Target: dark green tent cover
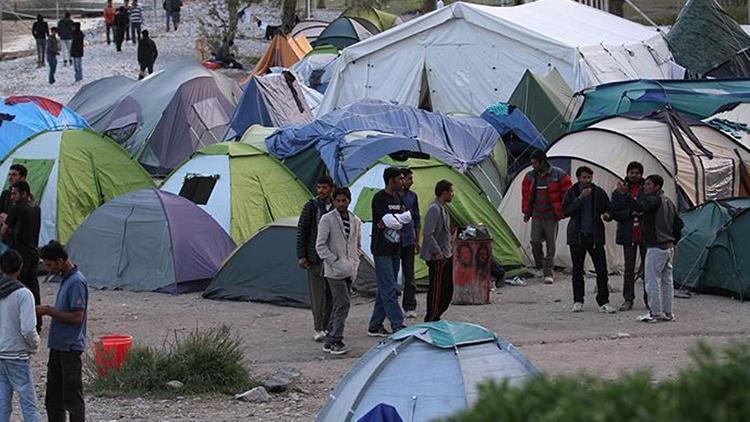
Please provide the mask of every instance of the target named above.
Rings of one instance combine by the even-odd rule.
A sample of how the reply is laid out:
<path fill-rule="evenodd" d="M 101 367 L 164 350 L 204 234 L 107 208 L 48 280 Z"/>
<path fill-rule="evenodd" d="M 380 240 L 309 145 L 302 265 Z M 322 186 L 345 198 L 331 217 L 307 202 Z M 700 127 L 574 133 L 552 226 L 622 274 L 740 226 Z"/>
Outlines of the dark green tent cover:
<path fill-rule="evenodd" d="M 738 198 L 708 202 L 684 212 L 682 215 L 685 225 L 674 264 L 674 275 L 675 283 L 695 290 L 710 293 L 728 294 L 742 299 L 750 297 L 750 246 L 747 241 L 750 237 L 750 198 Z"/>
<path fill-rule="evenodd" d="M 566 83 L 556 69 L 552 68 L 548 74 L 541 76 L 527 69 L 509 99 L 509 103 L 519 108 L 542 134 L 547 141 L 552 142 L 561 136 L 566 132 L 569 121 L 576 113 L 576 104 L 573 100 L 573 91 Z"/>
<path fill-rule="evenodd" d="M 750 76 L 750 37 L 726 11 L 714 0 L 688 0 L 667 35 L 666 40 L 676 62 L 686 68 L 697 77 L 711 77 L 718 78 L 745 77 Z"/>

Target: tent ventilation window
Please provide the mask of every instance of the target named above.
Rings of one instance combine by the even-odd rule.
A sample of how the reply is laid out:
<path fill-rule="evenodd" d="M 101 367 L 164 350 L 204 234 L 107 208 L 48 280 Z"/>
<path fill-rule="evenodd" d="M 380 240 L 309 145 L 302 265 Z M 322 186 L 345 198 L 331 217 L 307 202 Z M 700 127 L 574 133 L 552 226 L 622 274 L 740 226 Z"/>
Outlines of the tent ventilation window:
<path fill-rule="evenodd" d="M 218 175 L 214 175 L 206 176 L 202 175 L 188 174 L 185 178 L 181 189 L 179 195 L 199 205 L 206 205 L 217 182 L 220 176 Z"/>

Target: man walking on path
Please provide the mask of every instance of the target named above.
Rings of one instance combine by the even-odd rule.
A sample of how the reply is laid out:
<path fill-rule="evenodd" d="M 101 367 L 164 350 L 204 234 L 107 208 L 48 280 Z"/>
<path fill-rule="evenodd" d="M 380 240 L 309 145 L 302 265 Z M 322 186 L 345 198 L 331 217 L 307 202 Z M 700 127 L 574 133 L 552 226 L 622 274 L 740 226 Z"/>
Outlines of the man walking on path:
<path fill-rule="evenodd" d="M 125 29 L 124 40 L 125 41 L 130 41 L 130 30 L 131 32 L 130 23 L 130 10 L 131 12 L 130 0 L 124 0 L 124 7 L 126 14 L 128 18 L 128 23 Z"/>
<path fill-rule="evenodd" d="M 350 307 L 350 288 L 352 283 L 356 278 L 360 260 L 359 254 L 361 235 L 361 220 L 348 209 L 351 199 L 351 194 L 348 188 L 343 187 L 335 190 L 333 195 L 335 209 L 322 216 L 319 224 L 316 243 L 316 251 L 323 263 L 323 272 L 332 296 L 332 308 L 328 331 L 323 350 L 335 355 L 346 354 L 349 350 L 342 341 L 345 323 Z"/>
<path fill-rule="evenodd" d="M 404 225 L 401 231 L 401 239 L 402 243 L 401 256 L 401 266 L 403 277 L 403 292 L 402 305 L 406 318 L 416 318 L 416 287 L 414 277 L 414 271 L 415 255 L 419 253 L 420 247 L 420 214 L 417 194 L 410 190 L 414 182 L 413 177 L 413 172 L 408 168 L 402 168 L 403 182 L 403 187 L 399 194 L 402 201 L 412 216 L 412 222 Z"/>
<path fill-rule="evenodd" d="M 37 59 L 37 68 L 44 66 L 45 62 L 45 55 L 46 39 L 49 35 L 49 31 L 48 24 L 44 20 L 44 18 L 41 14 L 37 15 L 37 20 L 32 26 L 32 33 L 35 40 L 36 45 Z"/>
<path fill-rule="evenodd" d="M 82 60 L 84 53 L 84 33 L 81 31 L 80 22 L 75 22 L 72 36 L 71 53 L 74 69 L 74 78 L 75 82 L 80 82 L 83 78 Z"/>
<path fill-rule="evenodd" d="M 398 292 L 397 277 L 400 265 L 401 244 L 400 231 L 405 219 L 409 219 L 407 210 L 399 196 L 403 183 L 403 176 L 400 169 L 395 167 L 389 167 L 384 172 L 383 176 L 385 188 L 374 195 L 371 205 L 372 222 L 371 251 L 374 257 L 377 285 L 376 297 L 372 315 L 369 322 L 368 331 L 368 336 L 377 337 L 385 337 L 391 334 L 383 325 L 387 316 L 393 333 L 404 327 L 404 317 L 398 301 Z"/>
<path fill-rule="evenodd" d="M 640 257 L 640 269 L 637 273 L 642 274 L 645 261 L 646 252 L 641 224 L 642 214 L 628 198 L 632 198 L 636 201 L 642 201 L 645 194 L 643 187 L 643 167 L 641 163 L 635 161 L 628 164 L 625 184 L 612 192 L 612 197 L 610 214 L 617 223 L 616 244 L 622 245 L 624 258 L 623 291 L 624 302 L 618 310 L 625 311 L 632 309 L 635 299 L 635 289 L 636 267 L 637 258 Z M 644 283 L 644 301 L 648 308 L 648 302 Z"/>
<path fill-rule="evenodd" d="M 123 6 L 118 8 L 115 18 L 115 43 L 117 52 L 122 52 L 122 45 L 125 37 L 128 32 L 129 26 L 129 22 L 128 13 L 125 7 Z"/>
<path fill-rule="evenodd" d="M 49 67 L 49 72 L 48 81 L 50 85 L 56 83 L 55 76 L 57 65 L 57 57 L 60 53 L 61 48 L 59 39 L 57 37 L 57 27 L 50 28 L 50 35 L 47 39 L 46 49 L 47 59 L 47 63 Z"/>
<path fill-rule="evenodd" d="M 447 309 L 452 299 L 453 289 L 453 242 L 450 229 L 450 217 L 447 205 L 452 201 L 454 194 L 452 183 L 446 180 L 441 180 L 435 185 L 435 200 L 428 208 L 424 221 L 424 237 L 420 256 L 427 262 L 429 273 L 429 286 L 427 296 L 427 309 L 424 322 L 439 321 L 442 315 Z"/>
<path fill-rule="evenodd" d="M 601 188 L 593 184 L 593 170 L 586 166 L 581 166 L 575 171 L 578 182 L 567 191 L 563 203 L 564 216 L 571 217 L 567 227 L 567 244 L 569 245 L 572 262 L 572 282 L 574 303 L 572 308 L 572 312 L 583 312 L 585 291 L 584 276 L 584 264 L 587 253 L 591 258 L 596 272 L 597 292 L 596 301 L 601 313 L 615 313 L 615 309 L 609 305 L 609 299 L 608 278 L 605 245 L 605 231 L 602 218 L 609 218 L 610 202 L 606 192 Z"/>
<path fill-rule="evenodd" d="M 53 241 L 41 248 L 40 255 L 49 273 L 56 275 L 56 279 L 59 283 L 55 306 L 43 305 L 37 306 L 37 315 L 51 317 L 48 339 L 49 354 L 45 403 L 49 422 L 66 422 L 66 411 L 71 422 L 85 422 L 85 407 L 82 378 L 82 354 L 85 350 L 85 344 L 87 321 L 88 290 L 85 278 L 75 265 L 69 260 L 67 252 L 60 243 Z"/>
<path fill-rule="evenodd" d="M 38 410 L 36 393 L 34 387 L 30 358 L 37 351 L 40 339 L 36 330 L 36 315 L 32 293 L 17 280 L 22 268 L 23 261 L 19 253 L 13 250 L 7 250 L 0 257 L 0 270 L 4 273 L 0 277 L 0 344 L 0 420 L 9 421 L 11 416 L 13 393 L 17 393 L 24 422 L 37 422 L 41 420 Z"/>
<path fill-rule="evenodd" d="M 61 40 L 65 50 L 63 53 L 63 65 L 67 66 L 69 62 L 72 64 L 71 47 L 72 41 L 73 27 L 73 23 L 70 12 L 66 12 L 63 19 L 59 20 L 57 27 L 59 36 Z"/>
<path fill-rule="evenodd" d="M 139 79 L 143 79 L 144 77 L 153 73 L 154 69 L 154 63 L 158 56 L 158 51 L 155 43 L 149 36 L 149 32 L 143 29 L 141 38 L 138 45 L 138 60 L 140 67 Z"/>
<path fill-rule="evenodd" d="M 169 28 L 170 18 L 171 18 L 173 25 L 175 31 L 177 31 L 179 24 L 180 20 L 181 8 L 183 4 L 181 0 L 164 0 L 164 8 L 166 12 L 166 32 L 169 32 Z"/>
<path fill-rule="evenodd" d="M 522 212 L 524 216 L 524 222 L 531 220 L 531 244 L 536 272 L 541 271 L 544 278 L 544 283 L 551 285 L 554 281 L 553 275 L 558 227 L 558 221 L 563 218 L 562 202 L 565 195 L 572 184 L 570 177 L 561 169 L 553 166 L 549 163 L 544 152 L 536 150 L 531 156 L 532 170 L 525 175 L 522 184 Z M 543 243 L 546 244 L 546 257 L 543 250 Z"/>
<path fill-rule="evenodd" d="M 131 34 L 132 43 L 140 42 L 141 36 L 141 29 L 143 21 L 143 11 L 142 7 L 138 4 L 138 0 L 133 0 L 133 3 L 131 7 L 129 16 L 130 20 Z"/>
<path fill-rule="evenodd" d="M 111 44 L 110 32 L 114 33 L 114 26 L 115 20 L 116 10 L 113 4 L 112 0 L 108 0 L 106 5 L 103 11 L 103 15 L 105 26 L 107 45 Z"/>
<path fill-rule="evenodd" d="M 325 338 L 330 318 L 332 302 L 331 293 L 321 267 L 321 261 L 316 249 L 316 241 L 321 218 L 333 208 L 331 195 L 334 189 L 334 183 L 332 178 L 328 176 L 323 176 L 318 179 L 316 187 L 317 197 L 310 200 L 304 205 L 299 217 L 296 242 L 298 265 L 307 271 L 310 301 L 314 325 L 314 332 L 313 341 L 322 342 Z"/>

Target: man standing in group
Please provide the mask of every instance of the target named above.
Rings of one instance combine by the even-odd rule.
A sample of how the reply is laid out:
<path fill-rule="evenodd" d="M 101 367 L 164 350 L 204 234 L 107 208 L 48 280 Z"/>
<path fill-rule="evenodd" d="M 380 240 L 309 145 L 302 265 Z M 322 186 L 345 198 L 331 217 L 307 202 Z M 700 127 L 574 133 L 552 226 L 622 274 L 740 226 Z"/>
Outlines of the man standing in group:
<path fill-rule="evenodd" d="M 63 56 L 64 61 L 62 65 L 67 66 L 69 62 L 72 64 L 71 47 L 72 42 L 73 26 L 73 21 L 71 18 L 71 12 L 66 12 L 63 19 L 59 20 L 57 27 L 59 36 L 65 49 Z"/>
<path fill-rule="evenodd" d="M 47 316 L 51 317 L 48 339 L 49 354 L 45 403 L 49 422 L 66 422 L 66 411 L 71 422 L 85 422 L 85 407 L 82 378 L 82 354 L 85 350 L 87 318 L 88 291 L 85 277 L 69 259 L 67 252 L 61 244 L 54 240 L 41 248 L 40 255 L 49 273 L 56 276 L 59 286 L 54 306 L 44 305 L 37 306 L 38 317 Z"/>
<path fill-rule="evenodd" d="M 677 244 L 681 236 L 683 223 L 673 202 L 665 196 L 662 189 L 664 181 L 661 176 L 655 174 L 647 177 L 644 186 L 644 196 L 640 201 L 630 200 L 638 204 L 638 210 L 643 213 L 643 233 L 647 250 L 645 264 L 645 281 L 649 307 L 650 312 L 639 319 L 644 322 L 673 321 L 674 317 L 672 306 L 674 292 L 673 283 L 673 261 Z"/>
<path fill-rule="evenodd" d="M 11 186 L 11 198 L 15 205 L 11 209 L 1 229 L 3 237 L 7 242 L 9 247 L 16 250 L 23 257 L 23 268 L 19 280 L 32 292 L 36 305 L 41 304 L 40 291 L 38 279 L 38 262 L 39 258 L 37 246 L 39 241 L 39 234 L 41 222 L 41 212 L 32 199 L 29 184 L 25 181 L 18 181 Z M 37 323 L 37 329 L 41 332 L 41 319 Z"/>
<path fill-rule="evenodd" d="M 636 258 L 640 256 L 640 269 L 637 273 L 642 274 L 645 261 L 646 250 L 643 241 L 641 226 L 642 213 L 636 209 L 636 205 L 630 200 L 631 198 L 637 202 L 642 201 L 645 194 L 643 187 L 643 164 L 634 161 L 628 164 L 625 184 L 619 183 L 618 188 L 613 191 L 610 214 L 617 223 L 616 244 L 622 245 L 624 258 L 623 291 L 624 301 L 619 310 L 626 311 L 632 309 L 635 298 Z M 648 307 L 647 295 L 644 286 L 644 301 Z"/>
<path fill-rule="evenodd" d="M 399 222 L 402 213 L 407 211 L 399 196 L 403 183 L 403 176 L 400 169 L 395 167 L 389 167 L 384 172 L 383 176 L 385 188 L 374 195 L 371 205 L 372 219 L 371 251 L 374 257 L 377 285 L 376 297 L 372 315 L 368 327 L 368 336 L 379 337 L 385 337 L 391 334 L 383 325 L 387 316 L 393 333 L 404 327 L 404 316 L 398 302 L 398 289 L 397 278 L 400 265 L 401 246 L 400 231 L 402 226 Z"/>
<path fill-rule="evenodd" d="M 335 355 L 346 354 L 349 350 L 342 341 L 345 323 L 350 307 L 350 288 L 352 283 L 356 278 L 360 260 L 359 255 L 361 235 L 361 220 L 348 209 L 351 199 L 351 194 L 348 188 L 342 187 L 335 190 L 333 196 L 335 209 L 322 216 L 319 224 L 316 243 L 316 251 L 323 263 L 323 272 L 332 296 L 332 310 L 326 339 L 323 350 Z"/>
<path fill-rule="evenodd" d="M 158 51 L 155 43 L 149 36 L 148 30 L 143 30 L 141 38 L 138 45 L 138 53 L 137 55 L 140 68 L 139 79 L 143 79 L 147 75 L 153 74 L 155 61 L 158 56 Z"/>
<path fill-rule="evenodd" d="M 129 16 L 130 20 L 131 35 L 132 43 L 135 44 L 140 41 L 141 37 L 141 29 L 143 21 L 143 8 L 139 5 L 138 0 L 133 0 L 132 6 L 130 8 L 130 12 Z"/>
<path fill-rule="evenodd" d="M 83 78 L 82 60 L 84 53 L 84 34 L 81 30 L 80 23 L 75 21 L 72 36 L 71 52 L 70 54 L 73 60 L 74 72 L 74 78 L 75 82 L 80 82 Z"/>
<path fill-rule="evenodd" d="M 50 85 L 56 83 L 55 76 L 57 65 L 57 57 L 60 53 L 61 48 L 59 39 L 57 37 L 57 28 L 53 26 L 50 30 L 50 34 L 47 40 L 46 50 L 47 58 L 47 63 L 49 67 L 49 72 L 48 81 Z"/>
<path fill-rule="evenodd" d="M 41 420 L 38 410 L 30 360 L 31 355 L 37 351 L 40 339 L 36 330 L 36 316 L 33 295 L 17 279 L 22 269 L 23 262 L 19 253 L 13 250 L 7 250 L 0 257 L 0 269 L 3 274 L 0 278 L 0 345 L 0 420 L 9 422 L 12 411 L 13 392 L 17 392 L 24 422 L 37 422 Z"/>
<path fill-rule="evenodd" d="M 0 225 L 4 223 L 10 210 L 14 204 L 11 198 L 11 191 L 10 187 L 16 183 L 22 181 L 26 181 L 28 171 L 26 167 L 20 164 L 12 164 L 8 174 L 8 189 L 3 190 L 0 196 Z"/>
<path fill-rule="evenodd" d="M 298 264 L 301 268 L 307 270 L 309 293 L 314 325 L 314 333 L 313 340 L 317 342 L 324 341 L 330 318 L 332 302 L 331 292 L 325 279 L 322 274 L 321 261 L 316 250 L 316 241 L 318 233 L 318 228 L 321 217 L 333 208 L 331 195 L 334 189 L 333 179 L 329 176 L 323 176 L 318 179 L 316 186 L 317 197 L 310 200 L 304 205 L 299 217 L 296 244 Z"/>
<path fill-rule="evenodd" d="M 524 222 L 531 220 L 531 244 L 536 272 L 542 271 L 545 283 L 550 285 L 554 282 L 553 273 L 558 225 L 558 221 L 563 218 L 562 202 L 565 195 L 572 184 L 570 177 L 561 169 L 553 166 L 549 163 L 544 152 L 537 150 L 532 153 L 531 158 L 532 170 L 525 175 L 522 184 L 522 212 L 524 216 Z M 546 257 L 543 250 L 542 243 L 546 244 Z"/>
<path fill-rule="evenodd" d="M 103 11 L 103 15 L 105 26 L 107 44 L 110 45 L 111 43 L 111 38 L 110 33 L 114 31 L 114 27 L 116 11 L 112 0 L 108 0 L 106 5 Z"/>
<path fill-rule="evenodd" d="M 180 19 L 181 9 L 183 4 L 181 0 L 164 0 L 164 8 L 166 12 L 166 31 L 169 32 L 169 28 L 170 18 L 171 18 L 173 25 L 175 31 L 177 31 Z"/>
<path fill-rule="evenodd" d="M 32 26 L 32 33 L 36 43 L 37 61 L 37 68 L 44 66 L 45 62 L 45 55 L 46 39 L 49 34 L 49 29 L 48 24 L 44 20 L 44 18 L 41 14 L 37 15 L 37 20 Z"/>
<path fill-rule="evenodd" d="M 454 194 L 452 183 L 446 180 L 440 180 L 435 187 L 435 200 L 429 207 L 424 218 L 424 237 L 420 256 L 427 262 L 429 273 L 429 286 L 427 296 L 427 309 L 424 322 L 439 321 L 442 315 L 447 309 L 452 299 L 453 289 L 453 268 L 452 264 L 453 248 L 453 242 L 450 229 L 450 216 L 447 204 L 452 201 Z"/>
<path fill-rule="evenodd" d="M 120 6 L 117 10 L 115 18 L 115 43 L 117 52 L 121 52 L 124 39 L 128 32 L 129 28 L 129 19 L 127 10 L 124 6 Z"/>
<path fill-rule="evenodd" d="M 569 245 L 572 262 L 572 282 L 574 302 L 572 312 L 583 312 L 585 290 L 584 279 L 584 264 L 587 253 L 591 258 L 596 271 L 597 293 L 596 300 L 601 313 L 615 313 L 615 309 L 609 305 L 609 299 L 608 278 L 605 245 L 605 232 L 603 218 L 609 218 L 608 213 L 610 206 L 610 202 L 606 192 L 601 188 L 593 184 L 593 170 L 586 166 L 581 166 L 575 171 L 578 182 L 567 191 L 563 203 L 563 210 L 566 217 L 570 217 L 567 228 L 567 244 Z"/>
<path fill-rule="evenodd" d="M 131 29 L 130 24 L 130 10 L 131 12 L 130 0 L 125 0 L 123 1 L 125 12 L 128 18 L 128 23 L 125 29 L 124 40 L 125 41 L 130 41 L 130 33 Z"/>
<path fill-rule="evenodd" d="M 402 168 L 403 182 L 403 187 L 399 193 L 401 200 L 411 214 L 412 218 L 412 222 L 404 225 L 401 231 L 401 268 L 403 276 L 403 292 L 402 305 L 406 318 L 416 318 L 416 287 L 414 277 L 414 271 L 415 255 L 419 253 L 420 249 L 420 213 L 417 193 L 410 190 L 414 182 L 412 169 L 406 168 Z"/>

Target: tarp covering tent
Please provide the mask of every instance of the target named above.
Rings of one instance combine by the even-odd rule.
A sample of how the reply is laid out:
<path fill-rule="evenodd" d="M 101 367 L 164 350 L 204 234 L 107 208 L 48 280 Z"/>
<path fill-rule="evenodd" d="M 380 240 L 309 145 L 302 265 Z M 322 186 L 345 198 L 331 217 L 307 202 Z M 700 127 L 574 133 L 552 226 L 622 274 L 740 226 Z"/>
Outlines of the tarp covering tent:
<path fill-rule="evenodd" d="M 71 107 L 84 115 L 98 132 L 107 134 L 131 153 L 152 174 L 165 174 L 187 158 L 197 149 L 220 141 L 225 133 L 235 106 L 242 92 L 236 82 L 220 74 L 193 63 L 179 62 L 158 71 L 144 79 L 133 83 L 123 92 L 117 88 L 110 93 L 84 87 L 71 101 Z M 88 100 L 93 100 L 94 108 L 88 105 Z M 106 100 L 98 96 L 106 96 Z"/>
<path fill-rule="evenodd" d="M 675 283 L 701 292 L 729 294 L 744 299 L 750 297 L 750 263 L 746 258 L 749 254 L 747 239 L 750 238 L 750 198 L 740 198 L 708 202 L 683 213 L 682 217 L 684 221 L 683 236 L 678 245 L 679 253 L 675 256 L 674 269 Z"/>
<path fill-rule="evenodd" d="M 302 59 L 292 66 L 292 70 L 297 73 L 301 77 L 304 84 L 316 90 L 321 93 L 325 93 L 327 87 L 330 82 L 337 59 L 339 55 L 339 51 L 336 47 L 329 45 L 323 45 L 314 48 Z"/>
<path fill-rule="evenodd" d="M 90 127 L 85 119 L 70 109 L 55 101 L 43 97 L 31 96 L 12 96 L 0 98 L 0 159 L 6 156 L 8 152 L 21 142 L 38 133 L 50 130 L 75 129 L 84 129 Z"/>
<path fill-rule="evenodd" d="M 725 107 L 725 110 L 720 112 L 705 119 L 704 122 L 728 135 L 746 147 L 750 149 L 750 103 L 739 103 Z"/>
<path fill-rule="evenodd" d="M 688 0 L 685 4 L 675 22 L 666 35 L 666 39 L 677 63 L 688 69 L 698 77 L 726 78 L 750 76 L 750 37 L 730 15 L 714 0 Z"/>
<path fill-rule="evenodd" d="M 173 171 L 163 184 L 161 189 L 190 199 L 211 215 L 232 238 L 236 243 L 241 244 L 265 225 L 278 219 L 298 215 L 304 204 L 311 196 L 308 190 L 280 163 L 264 152 L 250 145 L 237 142 L 225 142 L 212 145 L 198 151 L 187 161 Z"/>
<path fill-rule="evenodd" d="M 507 100 L 527 69 L 541 74 L 554 66 L 573 90 L 617 80 L 682 77 L 671 60 L 671 54 L 661 36 L 653 29 L 570 0 L 540 0 L 516 7 L 494 7 L 458 2 L 412 20 L 350 47 L 343 51 L 321 108 L 324 113 L 362 98 L 375 98 L 414 106 L 421 105 L 434 111 L 479 114 L 493 102 Z"/>
<path fill-rule="evenodd" d="M 341 16 L 329 24 L 327 28 L 321 33 L 313 44 L 313 46 L 331 45 L 341 50 L 347 47 L 369 38 L 381 31 L 378 28 L 367 20 L 363 18 Z"/>
<path fill-rule="evenodd" d="M 239 142 L 253 146 L 262 151 L 267 152 L 267 148 L 265 139 L 269 136 L 276 132 L 278 128 L 272 127 L 267 127 L 259 125 L 251 125 L 245 132 L 240 139 Z"/>
<path fill-rule="evenodd" d="M 244 92 L 233 114 L 226 134 L 223 139 L 232 139 L 240 136 L 253 124 L 280 127 L 308 123 L 314 119 L 302 88 L 291 72 L 285 72 L 252 77 L 244 88 Z"/>
<path fill-rule="evenodd" d="M 402 23 L 404 22 L 396 15 L 380 10 L 374 8 L 370 6 L 353 6 L 346 9 L 341 15 L 347 17 L 356 17 L 365 19 L 374 25 L 382 32 Z"/>
<path fill-rule="evenodd" d="M 107 201 L 122 194 L 139 189 L 153 187 L 152 180 L 139 164 L 114 142 L 89 130 L 64 130 L 43 132 L 16 146 L 0 164 L 0 174 L 8 174 L 10 166 L 17 163 L 25 165 L 30 172 L 27 180 L 37 203 L 41 209 L 41 226 L 39 242 L 42 246 L 54 238 L 65 244 L 72 234 L 90 213 Z"/>
<path fill-rule="evenodd" d="M 498 134 L 488 122 L 476 117 L 451 117 L 406 106 L 395 105 L 375 100 L 362 100 L 322 116 L 307 125 L 281 129 L 266 139 L 268 150 L 271 154 L 285 163 L 308 187 L 312 187 L 323 169 L 321 163 L 338 184 L 347 185 L 357 178 L 365 169 L 383 156 L 401 151 L 432 156 L 448 164 L 463 173 L 468 173 L 494 203 L 499 204 L 502 190 L 501 181 L 504 176 L 498 169 L 504 169 L 506 165 L 496 166 L 492 159 L 500 154 L 495 149 L 504 149 L 504 145 L 498 141 Z M 505 160 L 504 150 L 501 158 Z"/>
<path fill-rule="evenodd" d="M 341 421 L 356 421 L 381 403 L 394 407 L 405 421 L 432 421 L 449 417 L 472 406 L 479 397 L 479 385 L 489 381 L 502 382 L 506 381 L 513 385 L 519 385 L 538 373 L 537 369 L 510 343 L 478 325 L 451 321 L 441 321 L 414 325 L 399 331 L 370 349 L 353 367 L 331 393 L 328 400 L 316 417 L 318 422 Z"/>
<path fill-rule="evenodd" d="M 272 303 L 277 305 L 297 307 L 310 307 L 307 273 L 297 266 L 296 239 L 298 217 L 290 217 L 273 222 L 265 226 L 235 250 L 225 262 L 216 276 L 206 289 L 203 296 L 209 299 L 262 302 Z M 361 261 L 357 277 L 352 286 L 360 294 L 375 295 L 375 274 L 372 262 L 365 257 Z"/>
<path fill-rule="evenodd" d="M 293 28 L 291 32 L 292 37 L 297 37 L 298 35 L 302 35 L 310 42 L 315 41 L 320 34 L 330 23 L 326 21 L 310 19 L 311 20 L 303 20 L 296 24 Z"/>
<path fill-rule="evenodd" d="M 508 103 L 519 107 L 522 111 L 549 142 L 553 142 L 567 131 L 568 123 L 577 113 L 577 101 L 574 101 L 573 91 L 554 68 L 545 75 L 539 75 L 531 71 L 527 70 L 509 98 Z"/>
<path fill-rule="evenodd" d="M 203 290 L 216 273 L 223 260 L 234 250 L 235 244 L 222 228 L 206 213 L 189 200 L 154 188 L 127 193 L 109 201 L 93 212 L 74 233 L 67 245 L 71 258 L 85 274 L 89 287 L 101 289 L 118 289 L 132 291 L 154 291 L 174 294 Z"/>
<path fill-rule="evenodd" d="M 297 62 L 309 52 L 313 48 L 302 33 L 294 37 L 277 33 L 272 40 L 265 52 L 254 68 L 252 75 L 262 75 L 268 72 L 271 67 L 280 67 L 289 68 Z"/>
<path fill-rule="evenodd" d="M 669 107 L 683 115 L 697 119 L 704 119 L 718 112 L 725 106 L 739 102 L 750 102 L 750 79 L 728 80 L 642 80 L 610 83 L 582 91 L 583 102 L 577 116 L 571 124 L 570 130 L 580 130 L 602 119 L 631 112 L 649 112 Z"/>
<path fill-rule="evenodd" d="M 467 178 L 448 166 L 435 160 L 410 159 L 402 162 L 385 158 L 370 168 L 349 186 L 352 193 L 352 210 L 363 220 L 362 233 L 363 240 L 362 249 L 367 255 L 371 256 L 369 240 L 372 230 L 371 202 L 374 194 L 383 188 L 383 172 L 388 166 L 408 167 L 412 169 L 414 176 L 414 184 L 411 189 L 420 198 L 420 211 L 423 219 L 430 203 L 434 201 L 434 188 L 438 180 L 446 179 L 453 183 L 455 195 L 449 206 L 452 221 L 458 226 L 465 226 L 469 224 L 482 224 L 487 227 L 493 240 L 492 255 L 508 270 L 519 267 L 523 264 L 520 247 L 517 239 L 503 217 L 473 183 Z M 415 274 L 418 279 L 427 277 L 427 267 L 421 259 L 415 261 Z"/>

